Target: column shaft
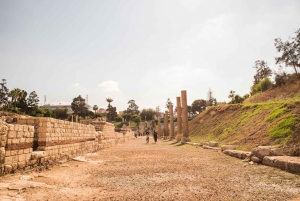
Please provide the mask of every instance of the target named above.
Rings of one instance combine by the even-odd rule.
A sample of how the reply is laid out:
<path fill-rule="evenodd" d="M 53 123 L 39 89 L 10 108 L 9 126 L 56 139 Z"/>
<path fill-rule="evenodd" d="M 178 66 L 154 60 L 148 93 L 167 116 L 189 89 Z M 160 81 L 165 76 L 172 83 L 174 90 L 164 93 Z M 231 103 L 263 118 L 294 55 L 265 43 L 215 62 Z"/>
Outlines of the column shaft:
<path fill-rule="evenodd" d="M 174 138 L 174 125 L 173 110 L 173 105 L 171 104 L 169 105 L 170 119 L 170 138 L 168 139 L 173 140 Z"/>
<path fill-rule="evenodd" d="M 168 118 L 168 111 L 165 111 L 164 120 L 164 139 L 167 139 L 169 137 L 169 133 Z"/>
<path fill-rule="evenodd" d="M 187 100 L 187 95 L 186 90 L 182 90 L 181 93 L 182 102 L 182 106 L 183 110 L 182 111 L 182 121 L 183 129 L 182 127 L 183 131 L 183 137 L 181 141 L 184 142 L 188 142 L 190 141 L 189 136 L 188 121 L 188 117 Z"/>
<path fill-rule="evenodd" d="M 177 141 L 181 141 L 183 135 L 182 132 L 182 114 L 181 99 L 180 97 L 176 97 L 177 105 L 177 132 L 176 139 Z"/>

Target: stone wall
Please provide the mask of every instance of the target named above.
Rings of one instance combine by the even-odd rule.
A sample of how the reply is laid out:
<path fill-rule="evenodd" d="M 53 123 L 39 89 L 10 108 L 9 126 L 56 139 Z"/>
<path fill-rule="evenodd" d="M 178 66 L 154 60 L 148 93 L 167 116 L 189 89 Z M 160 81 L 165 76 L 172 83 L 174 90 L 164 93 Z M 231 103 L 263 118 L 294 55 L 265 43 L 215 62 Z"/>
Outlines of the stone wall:
<path fill-rule="evenodd" d="M 103 121 L 99 121 L 94 125 L 89 124 L 89 125 L 43 117 L 26 117 L 24 116 L 19 118 L 11 124 L 6 123 L 0 119 L 0 134 L 1 138 L 0 149 L 0 175 L 14 172 L 19 169 L 22 170 L 33 168 L 40 170 L 51 167 L 56 163 L 62 160 L 69 160 L 77 156 L 96 151 L 100 149 L 112 146 L 118 143 L 123 143 L 134 137 L 131 131 L 124 133 L 115 132 L 113 124 Z"/>

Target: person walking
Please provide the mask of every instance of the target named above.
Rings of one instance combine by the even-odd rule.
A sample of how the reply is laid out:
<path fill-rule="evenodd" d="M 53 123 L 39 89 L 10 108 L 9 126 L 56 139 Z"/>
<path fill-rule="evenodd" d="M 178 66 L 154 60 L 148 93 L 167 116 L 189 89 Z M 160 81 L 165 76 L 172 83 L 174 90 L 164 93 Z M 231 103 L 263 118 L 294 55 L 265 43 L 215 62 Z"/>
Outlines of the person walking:
<path fill-rule="evenodd" d="M 153 137 L 154 139 L 155 145 L 157 141 L 157 132 L 154 131 Z"/>
<path fill-rule="evenodd" d="M 149 143 L 149 132 L 146 132 L 146 143 Z"/>

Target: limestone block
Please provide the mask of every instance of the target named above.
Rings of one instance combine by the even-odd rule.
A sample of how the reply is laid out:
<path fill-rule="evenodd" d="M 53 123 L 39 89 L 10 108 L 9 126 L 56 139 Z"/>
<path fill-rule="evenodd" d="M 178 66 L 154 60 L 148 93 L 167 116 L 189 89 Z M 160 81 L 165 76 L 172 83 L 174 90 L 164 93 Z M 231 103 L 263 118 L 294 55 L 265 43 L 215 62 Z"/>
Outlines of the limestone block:
<path fill-rule="evenodd" d="M 256 163 L 259 163 L 263 161 L 259 158 L 255 156 L 251 156 L 250 160 L 251 158 L 251 162 L 252 161 Z"/>
<path fill-rule="evenodd" d="M 0 147 L 5 147 L 6 145 L 6 140 L 1 140 L 0 143 Z"/>
<path fill-rule="evenodd" d="M 4 151 L 6 150 L 2 147 L 1 146 L 0 152 L 1 152 L 0 156 L 3 155 L 7 156 L 5 157 L 11 156 L 11 151 L 10 150 Z"/>
<path fill-rule="evenodd" d="M 15 144 L 20 142 L 20 139 L 16 138 L 15 139 L 11 139 L 11 142 Z"/>
<path fill-rule="evenodd" d="M 29 130 L 28 128 L 29 132 L 34 132 L 34 127 L 32 126 L 27 127 L 29 128 Z"/>
<path fill-rule="evenodd" d="M 25 138 L 21 137 L 20 139 L 20 143 L 22 143 L 26 142 Z"/>
<path fill-rule="evenodd" d="M 35 159 L 42 158 L 45 156 L 45 151 L 35 151 L 31 153 L 31 159 Z"/>
<path fill-rule="evenodd" d="M 236 145 L 222 145 L 221 148 L 222 151 L 227 150 L 236 150 Z"/>
<path fill-rule="evenodd" d="M 7 165 L 11 165 L 13 162 L 13 156 L 7 156 L 9 157 L 5 157 L 5 159 L 4 164 Z"/>
<path fill-rule="evenodd" d="M 251 153 L 251 157 L 254 156 L 258 158 L 259 158 L 260 162 L 264 160 L 262 159 L 266 156 L 283 156 L 283 153 L 281 149 L 269 146 L 260 146 L 255 148 L 253 148 Z"/>
<path fill-rule="evenodd" d="M 22 155 L 18 155 L 18 161 L 21 162 L 26 161 L 26 154 L 20 154 Z"/>
<path fill-rule="evenodd" d="M 19 169 L 23 169 L 25 166 L 25 162 L 20 162 L 18 163 L 17 164 L 17 168 Z"/>
<path fill-rule="evenodd" d="M 5 172 L 5 173 L 9 173 L 12 172 L 12 166 L 10 165 L 6 165 L 4 166 Z"/>
<path fill-rule="evenodd" d="M 10 152 L 10 156 L 18 155 L 19 150 L 11 150 Z"/>
<path fill-rule="evenodd" d="M 13 130 L 9 130 L 8 132 L 8 136 L 6 136 L 10 139 L 16 138 L 17 136 L 17 132 Z"/>
<path fill-rule="evenodd" d="M 35 120 L 33 119 L 28 119 L 27 121 L 27 125 L 34 125 L 35 124 Z"/>
<path fill-rule="evenodd" d="M 15 127 L 14 124 L 7 124 L 8 130 L 11 131 L 15 131 Z"/>
<path fill-rule="evenodd" d="M 17 136 L 15 137 L 20 138 L 23 136 L 23 131 L 17 131 L 16 135 L 17 133 Z"/>
<path fill-rule="evenodd" d="M 28 126 L 27 125 L 23 125 L 23 130 L 21 131 L 25 132 L 23 131 L 28 131 Z"/>

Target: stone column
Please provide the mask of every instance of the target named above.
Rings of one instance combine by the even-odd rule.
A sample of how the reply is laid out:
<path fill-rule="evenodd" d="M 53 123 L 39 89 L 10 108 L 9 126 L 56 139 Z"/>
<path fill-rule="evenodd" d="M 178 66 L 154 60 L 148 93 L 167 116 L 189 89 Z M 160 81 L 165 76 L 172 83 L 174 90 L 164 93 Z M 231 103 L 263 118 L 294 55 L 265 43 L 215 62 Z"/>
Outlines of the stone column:
<path fill-rule="evenodd" d="M 160 118 L 158 118 L 158 127 L 157 125 L 158 129 L 157 132 L 158 130 L 158 137 L 159 137 L 163 136 L 161 134 L 161 127 Z"/>
<path fill-rule="evenodd" d="M 73 122 L 73 116 L 72 114 L 71 122 Z"/>
<path fill-rule="evenodd" d="M 168 111 L 165 111 L 164 120 L 164 139 L 167 139 L 169 137 L 169 133 L 168 118 Z"/>
<path fill-rule="evenodd" d="M 186 90 L 182 90 L 181 92 L 182 104 L 182 122 L 183 136 L 181 141 L 182 143 L 189 142 L 190 142 L 189 136 L 188 121 L 188 116 L 187 101 L 187 97 Z"/>
<path fill-rule="evenodd" d="M 176 140 L 177 142 L 181 141 L 183 136 L 182 129 L 182 114 L 181 99 L 180 97 L 176 97 L 177 105 L 177 131 Z"/>
<path fill-rule="evenodd" d="M 76 115 L 76 123 L 78 123 L 78 115 Z"/>
<path fill-rule="evenodd" d="M 174 125 L 173 110 L 173 105 L 171 104 L 169 105 L 170 119 L 170 135 L 169 139 L 172 140 L 174 139 Z"/>

